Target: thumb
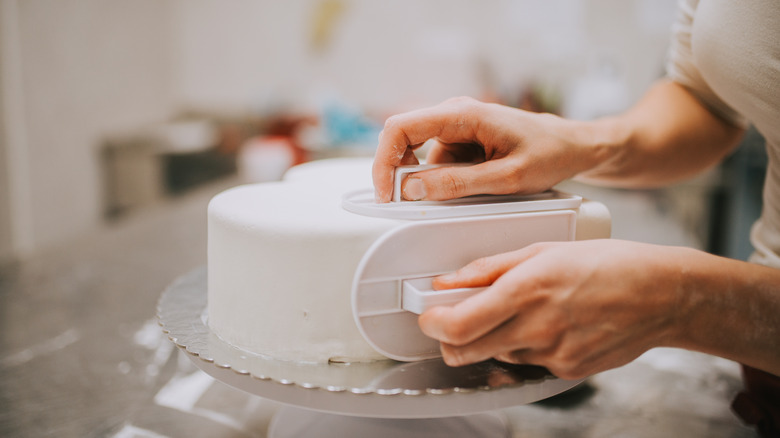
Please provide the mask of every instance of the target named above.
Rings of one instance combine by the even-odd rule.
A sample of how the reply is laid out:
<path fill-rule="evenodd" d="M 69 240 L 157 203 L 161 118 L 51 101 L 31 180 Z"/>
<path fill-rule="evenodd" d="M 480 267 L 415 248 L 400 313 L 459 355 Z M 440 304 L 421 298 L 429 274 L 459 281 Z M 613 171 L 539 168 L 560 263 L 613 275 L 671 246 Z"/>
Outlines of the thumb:
<path fill-rule="evenodd" d="M 498 161 L 488 161 L 476 165 L 463 167 L 444 167 L 417 172 L 407 177 L 401 187 L 403 199 L 410 201 L 428 200 L 433 201 L 440 201 L 480 194 L 504 194 L 515 193 L 518 188 L 517 182 L 513 180 L 511 171 L 507 165 Z"/>

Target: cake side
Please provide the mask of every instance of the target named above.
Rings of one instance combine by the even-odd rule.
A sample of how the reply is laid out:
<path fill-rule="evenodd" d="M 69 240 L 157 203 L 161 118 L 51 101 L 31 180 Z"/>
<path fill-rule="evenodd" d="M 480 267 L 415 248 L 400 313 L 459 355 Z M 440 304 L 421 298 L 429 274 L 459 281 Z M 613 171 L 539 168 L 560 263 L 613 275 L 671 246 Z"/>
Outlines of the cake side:
<path fill-rule="evenodd" d="M 396 221 L 358 216 L 340 209 L 340 191 L 306 182 L 289 181 L 242 186 L 220 193 L 209 203 L 208 218 L 208 323 L 214 333 L 238 348 L 279 359 L 309 362 L 346 361 L 364 361 L 384 358 L 366 343 L 356 328 L 351 309 L 350 296 L 354 272 L 366 250 L 380 235 L 397 225 Z"/>

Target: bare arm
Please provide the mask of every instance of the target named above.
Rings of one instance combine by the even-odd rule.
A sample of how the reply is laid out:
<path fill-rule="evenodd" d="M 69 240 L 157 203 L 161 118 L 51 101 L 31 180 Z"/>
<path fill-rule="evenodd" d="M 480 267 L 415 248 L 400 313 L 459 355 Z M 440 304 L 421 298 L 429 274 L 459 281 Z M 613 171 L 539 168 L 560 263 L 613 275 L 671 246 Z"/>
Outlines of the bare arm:
<path fill-rule="evenodd" d="M 592 128 L 596 138 L 607 144 L 609 149 L 608 158 L 592 169 L 579 175 L 579 179 L 627 187 L 649 187 L 666 185 L 692 176 L 720 162 L 739 143 L 743 130 L 726 122 L 713 114 L 682 86 L 672 81 L 661 81 L 649 90 L 640 102 L 624 114 L 594 122 Z"/>
<path fill-rule="evenodd" d="M 697 254 L 685 258 L 681 273 L 684 279 L 681 289 L 687 290 L 682 306 L 685 312 L 678 327 L 677 333 L 670 346 L 695 350 L 731 359 L 780 376 L 780 270 L 694 251 L 687 250 Z"/>

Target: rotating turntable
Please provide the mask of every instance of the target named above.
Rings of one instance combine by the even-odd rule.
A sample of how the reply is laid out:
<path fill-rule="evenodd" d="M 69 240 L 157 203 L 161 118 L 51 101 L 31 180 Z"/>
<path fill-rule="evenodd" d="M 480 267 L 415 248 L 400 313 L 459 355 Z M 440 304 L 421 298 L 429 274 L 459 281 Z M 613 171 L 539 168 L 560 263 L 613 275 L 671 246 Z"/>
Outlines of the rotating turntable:
<path fill-rule="evenodd" d="M 161 296 L 158 306 L 159 322 L 174 344 L 183 349 L 200 369 L 222 382 L 247 392 L 288 405 L 277 414 L 268 433 L 273 437 L 300 436 L 346 436 L 359 430 L 361 435 L 403 436 L 508 436 L 507 423 L 493 412 L 504 407 L 530 403 L 553 396 L 581 382 L 558 379 L 542 368 L 489 361 L 458 368 L 449 367 L 439 358 L 438 342 L 424 336 L 417 325 L 417 314 L 434 305 L 451 305 L 481 290 L 430 291 L 430 279 L 480 257 L 519 248 L 534 242 L 609 237 L 609 214 L 601 204 L 585 201 L 580 197 L 552 191 L 532 196 L 474 197 L 441 203 L 401 202 L 382 205 L 373 204 L 370 190 L 345 194 L 341 206 L 352 213 L 409 220 L 404 224 L 385 233 L 368 249 L 356 271 L 352 291 L 352 312 L 359 330 L 368 343 L 390 359 L 371 362 L 318 364 L 279 360 L 241 350 L 216 336 L 207 325 L 207 287 L 205 267 L 189 273 L 176 280 Z M 411 171 L 425 169 L 399 168 L 396 183 Z M 407 248 L 415 248 L 400 258 L 397 254 Z"/>
<path fill-rule="evenodd" d="M 505 420 L 489 412 L 506 407 L 530 403 L 547 398 L 572 388 L 580 382 L 555 378 L 543 368 L 513 365 L 492 361 L 456 368 L 447 367 L 440 358 L 408 363 L 391 360 L 346 364 L 311 364 L 281 361 L 243 351 L 223 341 L 211 332 L 206 322 L 206 269 L 202 268 L 179 277 L 162 295 L 158 304 L 159 323 L 172 341 L 202 370 L 219 381 L 246 392 L 301 409 L 283 408 L 275 418 L 270 437 L 296 436 L 304 428 L 320 438 L 331 431 L 337 436 L 350 436 L 339 433 L 357 429 L 377 437 L 398 436 L 399 429 L 407 436 L 413 436 L 415 430 L 429 437 L 431 430 L 450 431 L 470 431 L 469 436 L 507 436 Z"/>

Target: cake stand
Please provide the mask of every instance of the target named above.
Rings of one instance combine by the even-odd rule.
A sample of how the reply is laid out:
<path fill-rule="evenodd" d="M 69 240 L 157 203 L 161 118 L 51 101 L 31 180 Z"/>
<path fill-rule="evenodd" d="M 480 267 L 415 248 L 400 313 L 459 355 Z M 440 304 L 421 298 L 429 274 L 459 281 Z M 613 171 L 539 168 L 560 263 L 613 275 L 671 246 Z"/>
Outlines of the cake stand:
<path fill-rule="evenodd" d="M 207 286 L 205 268 L 200 268 L 182 276 L 164 291 L 158 303 L 158 318 L 163 330 L 178 347 L 184 350 L 199 368 L 219 381 L 249 393 L 287 405 L 277 413 L 269 430 L 269 436 L 276 438 L 291 436 L 347 436 L 357 430 L 375 437 L 396 436 L 402 432 L 404 436 L 436 436 L 437 430 L 444 436 L 459 436 L 455 432 L 466 433 L 470 436 L 508 436 L 508 429 L 504 420 L 493 411 L 506 407 L 530 403 L 553 396 L 577 385 L 582 380 L 565 380 L 556 378 L 543 368 L 508 364 L 492 361 L 456 368 L 447 366 L 440 358 L 408 363 L 386 360 L 363 363 L 335 364 L 314 364 L 283 361 L 243 351 L 222 340 L 211 332 L 206 320 Z"/>

